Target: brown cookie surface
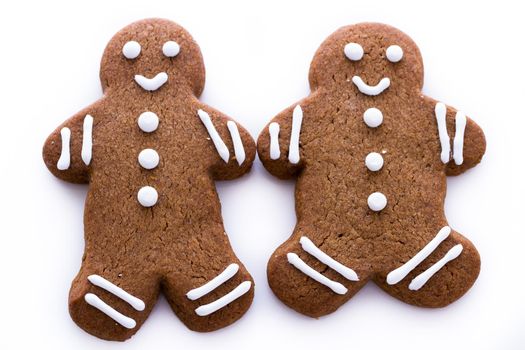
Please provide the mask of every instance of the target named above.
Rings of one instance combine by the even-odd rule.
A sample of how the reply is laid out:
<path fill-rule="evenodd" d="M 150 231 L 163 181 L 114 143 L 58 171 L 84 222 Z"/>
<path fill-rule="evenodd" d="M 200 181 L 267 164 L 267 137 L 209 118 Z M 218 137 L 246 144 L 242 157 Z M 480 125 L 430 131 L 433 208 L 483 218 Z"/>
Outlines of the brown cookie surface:
<path fill-rule="evenodd" d="M 250 170 L 255 154 L 255 143 L 247 131 L 240 125 L 220 112 L 197 100 L 204 86 L 204 66 L 200 50 L 188 32 L 175 23 L 161 19 L 148 19 L 131 24 L 116 34 L 107 46 L 102 59 L 100 76 L 105 96 L 66 121 L 49 136 L 43 148 L 44 163 L 54 175 L 69 182 L 89 184 L 84 216 L 85 250 L 80 271 L 73 282 L 69 299 L 70 314 L 77 324 L 91 334 L 107 340 L 126 340 L 138 330 L 152 309 L 160 292 L 165 295 L 174 312 L 191 329 L 198 331 L 212 331 L 231 324 L 246 312 L 253 298 L 253 279 L 233 252 L 223 227 L 220 202 L 213 181 L 233 179 L 241 176 Z"/>
<path fill-rule="evenodd" d="M 268 264 L 268 280 L 273 291 L 285 304 L 306 315 L 317 317 L 331 313 L 348 300 L 368 281 L 373 281 L 389 294 L 407 303 L 427 307 L 443 307 L 458 299 L 471 287 L 479 274 L 480 258 L 473 244 L 448 226 L 444 211 L 447 175 L 458 175 L 479 163 L 485 151 L 485 137 L 479 126 L 463 114 L 422 94 L 423 64 L 418 48 L 408 36 L 396 29 L 383 24 L 365 23 L 341 28 L 327 38 L 317 51 L 311 64 L 309 78 L 312 94 L 278 114 L 258 137 L 258 154 L 266 169 L 279 178 L 297 178 L 295 195 L 297 224 L 292 236 L 275 251 Z"/>

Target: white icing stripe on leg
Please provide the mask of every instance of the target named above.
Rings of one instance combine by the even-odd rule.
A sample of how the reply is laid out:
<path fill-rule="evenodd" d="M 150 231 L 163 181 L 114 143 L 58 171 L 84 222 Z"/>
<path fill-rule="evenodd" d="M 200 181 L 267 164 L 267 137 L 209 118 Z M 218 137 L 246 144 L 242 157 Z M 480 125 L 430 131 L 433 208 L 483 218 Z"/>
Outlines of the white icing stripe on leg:
<path fill-rule="evenodd" d="M 211 303 L 199 307 L 194 311 L 200 316 L 206 316 L 213 313 L 239 298 L 250 290 L 252 282 L 250 281 L 243 282 L 234 289 L 227 294 Z"/>
<path fill-rule="evenodd" d="M 91 275 L 87 278 L 92 284 L 101 288 L 107 291 L 120 298 L 126 302 L 138 311 L 143 311 L 145 308 L 145 303 L 138 298 L 130 294 L 121 288 L 110 282 L 102 277 L 98 275 Z"/>
<path fill-rule="evenodd" d="M 275 160 L 280 158 L 279 134 L 280 129 L 280 125 L 276 122 L 272 122 L 269 126 L 270 142 L 270 159 Z"/>
<path fill-rule="evenodd" d="M 218 133 L 210 119 L 209 114 L 204 111 L 199 109 L 197 113 L 206 128 L 209 135 L 212 140 L 219 155 L 226 163 L 229 161 L 229 151 L 227 147 Z"/>
<path fill-rule="evenodd" d="M 227 268 L 214 278 L 200 287 L 191 290 L 185 295 L 191 300 L 196 300 L 207 294 L 215 289 L 235 275 L 239 269 L 239 265 L 235 263 L 231 263 Z"/>
<path fill-rule="evenodd" d="M 400 267 L 390 272 L 387 276 L 387 282 L 390 286 L 396 284 L 406 277 L 412 270 L 416 267 L 434 251 L 440 244 L 443 241 L 450 235 L 451 231 L 450 227 L 444 226 L 438 233 L 428 244 L 413 257 L 408 261 Z"/>
<path fill-rule="evenodd" d="M 86 165 L 90 164 L 92 157 L 92 137 L 93 117 L 89 114 L 85 116 L 83 124 L 83 134 L 81 154 L 82 159 Z"/>
<path fill-rule="evenodd" d="M 441 159 L 443 163 L 448 163 L 450 159 L 450 140 L 447 129 L 446 120 L 446 105 L 440 102 L 438 102 L 435 107 L 435 113 L 438 126 L 438 130 L 441 147 L 442 151 L 441 152 Z"/>
<path fill-rule="evenodd" d="M 94 294 L 89 293 L 84 296 L 85 301 L 90 305 L 94 307 L 102 312 L 108 316 L 121 325 L 129 329 L 133 329 L 136 325 L 136 321 L 135 320 L 124 315 L 119 312 L 111 307 Z"/>
<path fill-rule="evenodd" d="M 288 262 L 309 277 L 322 284 L 326 286 L 336 293 L 341 295 L 346 294 L 348 290 L 345 286 L 326 277 L 312 268 L 303 261 L 297 254 L 293 253 L 287 253 Z"/>
<path fill-rule="evenodd" d="M 239 165 L 239 166 L 244 162 L 245 158 L 245 152 L 241 138 L 236 123 L 232 121 L 228 121 L 227 124 L 233 143 L 235 156 Z"/>
<path fill-rule="evenodd" d="M 340 274 L 347 279 L 353 281 L 359 281 L 358 276 L 354 270 L 350 268 L 345 266 L 332 258 L 317 247 L 311 240 L 304 236 L 300 240 L 303 249 L 323 263 L 331 268 Z"/>
<path fill-rule="evenodd" d="M 290 139 L 289 152 L 288 156 L 289 160 L 292 164 L 296 164 L 300 161 L 299 146 L 299 140 L 302 122 L 303 116 L 303 112 L 301 107 L 298 104 L 293 110 L 291 135 Z"/>
<path fill-rule="evenodd" d="M 461 165 L 463 162 L 463 153 L 464 135 L 466 124 L 466 117 L 464 113 L 458 111 L 455 118 L 456 128 L 453 144 L 453 157 L 456 165 Z"/>
<path fill-rule="evenodd" d="M 445 256 L 429 268 L 419 275 L 412 280 L 408 289 L 416 291 L 426 284 L 427 281 L 444 266 L 449 262 L 457 258 L 461 253 L 464 247 L 460 244 L 457 244 L 448 251 Z"/>
<path fill-rule="evenodd" d="M 67 170 L 70 166 L 70 144 L 71 132 L 69 128 L 65 127 L 63 127 L 60 132 L 61 136 L 61 154 L 59 159 L 57 162 L 57 168 L 60 170 Z"/>

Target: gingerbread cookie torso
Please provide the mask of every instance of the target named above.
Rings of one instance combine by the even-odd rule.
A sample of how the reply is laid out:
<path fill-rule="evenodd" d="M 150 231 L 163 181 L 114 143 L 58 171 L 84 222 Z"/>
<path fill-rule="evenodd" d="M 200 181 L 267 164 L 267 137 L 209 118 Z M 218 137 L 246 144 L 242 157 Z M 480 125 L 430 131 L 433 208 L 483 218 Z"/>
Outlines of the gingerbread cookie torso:
<path fill-rule="evenodd" d="M 211 331 L 230 325 L 247 311 L 253 298 L 253 280 L 233 252 L 223 227 L 220 204 L 213 181 L 237 178 L 250 170 L 255 154 L 255 143 L 247 131 L 230 118 L 197 100 L 204 86 L 204 65 L 199 47 L 182 27 L 168 20 L 150 19 L 131 24 L 115 35 L 106 48 L 102 59 L 100 76 L 104 92 L 101 99 L 70 118 L 55 130 L 46 141 L 43 152 L 44 162 L 54 175 L 69 182 L 89 184 L 84 216 L 85 250 L 80 271 L 73 282 L 69 298 L 70 315 L 79 326 L 93 335 L 110 340 L 126 340 L 138 330 L 152 309 L 160 291 L 165 295 L 174 312 L 191 329 L 198 331 Z"/>
<path fill-rule="evenodd" d="M 258 154 L 267 170 L 279 178 L 297 177 L 295 197 L 296 201 L 297 224 L 292 236 L 275 251 L 268 264 L 268 278 L 272 290 L 285 304 L 306 315 L 317 317 L 331 313 L 348 300 L 370 279 L 391 295 L 410 304 L 427 307 L 443 307 L 460 298 L 473 284 L 479 274 L 480 258 L 472 243 L 448 226 L 444 211 L 447 175 L 458 175 L 479 163 L 485 151 L 485 139 L 482 130 L 465 114 L 423 95 L 423 64 L 418 48 L 408 36 L 396 29 L 382 24 L 364 23 L 341 28 L 329 37 L 317 51 L 312 62 L 309 77 L 312 94 L 276 116 L 258 137 Z"/>

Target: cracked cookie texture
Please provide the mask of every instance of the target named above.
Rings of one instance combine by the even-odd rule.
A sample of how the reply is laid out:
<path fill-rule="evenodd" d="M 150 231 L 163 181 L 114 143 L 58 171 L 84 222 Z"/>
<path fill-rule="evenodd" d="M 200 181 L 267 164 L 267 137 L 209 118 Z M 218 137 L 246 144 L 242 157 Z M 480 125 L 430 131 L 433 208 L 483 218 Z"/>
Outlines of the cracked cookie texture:
<path fill-rule="evenodd" d="M 238 178 L 250 170 L 256 151 L 255 142 L 243 127 L 229 117 L 197 100 L 204 87 L 205 71 L 199 47 L 187 31 L 175 23 L 162 19 L 148 19 L 133 23 L 120 31 L 110 40 L 103 54 L 100 70 L 103 97 L 65 121 L 46 140 L 43 150 L 43 158 L 48 169 L 57 177 L 68 182 L 89 184 L 84 214 L 85 249 L 80 270 L 72 284 L 69 296 L 69 309 L 72 319 L 85 331 L 102 339 L 122 341 L 132 336 L 146 320 L 160 293 L 164 294 L 173 311 L 188 328 L 201 332 L 212 331 L 227 326 L 240 318 L 248 310 L 253 298 L 253 279 L 233 252 L 222 223 L 221 208 L 214 181 Z"/>
<path fill-rule="evenodd" d="M 280 179 L 296 178 L 295 192 L 297 223 L 292 235 L 272 255 L 266 269 L 271 289 L 279 299 L 294 310 L 312 317 L 319 317 L 335 311 L 371 280 L 387 293 L 404 302 L 421 307 L 444 307 L 464 295 L 474 283 L 480 271 L 480 257 L 474 245 L 465 237 L 449 227 L 444 211 L 447 176 L 459 175 L 480 162 L 486 147 L 484 135 L 480 127 L 462 112 L 422 94 L 423 64 L 419 49 L 407 35 L 388 25 L 373 23 L 362 23 L 341 28 L 327 38 L 316 52 L 310 67 L 309 80 L 312 94 L 276 115 L 258 136 L 258 155 L 267 170 Z"/>

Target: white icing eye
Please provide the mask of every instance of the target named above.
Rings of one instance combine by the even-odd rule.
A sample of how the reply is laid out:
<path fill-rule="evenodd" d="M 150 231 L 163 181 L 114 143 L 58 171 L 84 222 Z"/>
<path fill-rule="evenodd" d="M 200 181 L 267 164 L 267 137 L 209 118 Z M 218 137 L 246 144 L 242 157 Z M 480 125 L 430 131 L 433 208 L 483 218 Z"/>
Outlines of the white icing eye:
<path fill-rule="evenodd" d="M 389 61 L 393 63 L 397 63 L 398 62 L 403 58 L 403 51 L 401 47 L 397 45 L 392 45 L 387 48 L 386 52 L 386 56 Z"/>
<path fill-rule="evenodd" d="M 353 61 L 358 61 L 362 59 L 364 52 L 362 46 L 356 43 L 349 43 L 345 45 L 344 52 L 347 58 Z"/>
<path fill-rule="evenodd" d="M 163 45 L 162 49 L 163 53 L 166 57 L 173 57 L 177 56 L 180 50 L 180 47 L 178 43 L 174 41 L 168 41 Z"/>
<path fill-rule="evenodd" d="M 141 47 L 139 43 L 135 41 L 129 41 L 123 46 L 122 51 L 123 55 L 128 59 L 134 59 L 139 56 L 139 55 L 141 51 Z"/>

